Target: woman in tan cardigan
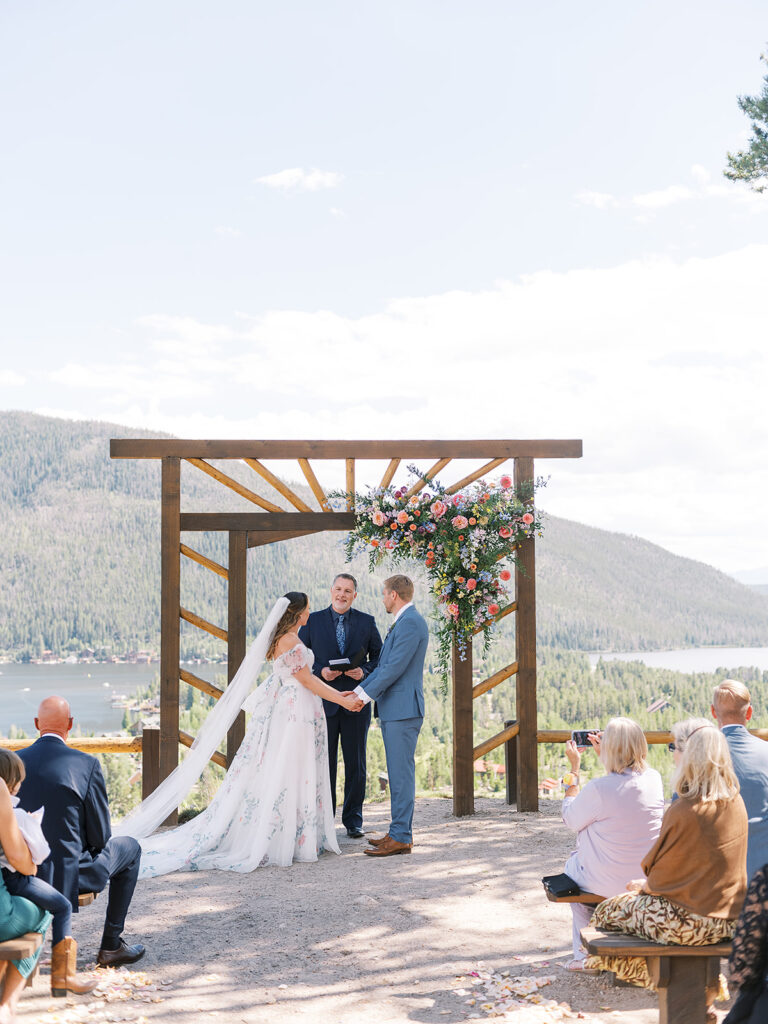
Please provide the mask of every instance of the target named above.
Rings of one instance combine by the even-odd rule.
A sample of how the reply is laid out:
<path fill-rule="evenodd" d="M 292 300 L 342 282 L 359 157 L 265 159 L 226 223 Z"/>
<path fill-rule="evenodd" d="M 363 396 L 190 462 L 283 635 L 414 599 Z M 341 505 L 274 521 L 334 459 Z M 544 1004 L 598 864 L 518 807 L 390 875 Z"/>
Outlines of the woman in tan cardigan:
<path fill-rule="evenodd" d="M 713 724 L 695 727 L 685 738 L 672 784 L 679 796 L 665 812 L 659 837 L 641 864 L 647 878 L 628 883 L 629 891 L 604 901 L 596 910 L 592 923 L 598 928 L 632 934 L 664 944 L 704 945 L 730 940 L 746 894 L 747 817 L 725 738 Z M 652 989 L 645 958 L 590 957 L 585 966 L 614 971 L 619 979 Z M 677 736 L 686 730 L 675 730 Z"/>

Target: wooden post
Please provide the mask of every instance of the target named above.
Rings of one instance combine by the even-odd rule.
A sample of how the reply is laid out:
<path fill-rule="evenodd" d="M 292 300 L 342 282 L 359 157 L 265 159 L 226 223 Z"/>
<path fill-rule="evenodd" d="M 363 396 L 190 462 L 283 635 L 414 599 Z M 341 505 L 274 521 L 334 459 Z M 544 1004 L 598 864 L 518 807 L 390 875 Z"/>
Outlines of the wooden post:
<path fill-rule="evenodd" d="M 472 641 L 468 638 L 465 660 L 460 659 L 458 649 L 454 642 L 452 662 L 453 696 L 453 810 L 455 817 L 474 814 L 473 719 L 472 669 Z"/>
<path fill-rule="evenodd" d="M 506 804 L 511 805 L 517 801 L 517 765 L 518 761 L 517 750 L 517 736 L 514 736 L 505 742 L 505 764 L 506 786 Z M 516 720 L 513 720 L 504 722 L 505 728 L 514 725 Z"/>
<path fill-rule="evenodd" d="M 518 544 L 517 557 L 522 570 L 515 569 L 516 610 L 516 658 L 518 665 L 516 680 L 516 709 L 520 730 L 518 737 L 518 753 L 517 806 L 519 811 L 538 811 L 537 684 L 536 625 L 535 562 L 535 546 L 533 537 Z M 515 459 L 514 482 L 516 488 L 534 480 L 534 459 L 525 457 Z"/>
<path fill-rule="evenodd" d="M 229 533 L 228 594 L 228 682 L 232 681 L 245 656 L 246 648 L 246 599 L 247 577 L 247 531 L 233 531 Z M 227 765 L 231 765 L 245 734 L 245 715 L 242 710 L 228 732 L 227 741 Z"/>
<path fill-rule="evenodd" d="M 180 460 L 176 457 L 162 458 L 161 530 L 161 651 L 160 738 L 160 781 L 164 780 L 177 766 L 179 754 L 179 688 L 180 582 Z M 173 811 L 165 823 L 177 824 L 177 811 Z"/>
<path fill-rule="evenodd" d="M 160 780 L 160 729 L 144 727 L 142 734 L 142 799 L 146 799 L 159 786 Z"/>

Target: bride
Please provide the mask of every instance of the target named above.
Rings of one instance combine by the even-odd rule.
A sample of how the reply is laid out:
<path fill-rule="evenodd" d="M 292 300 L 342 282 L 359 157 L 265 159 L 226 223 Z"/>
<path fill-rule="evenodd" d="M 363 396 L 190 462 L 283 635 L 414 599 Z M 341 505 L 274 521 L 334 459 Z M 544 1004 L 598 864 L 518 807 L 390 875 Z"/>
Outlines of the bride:
<path fill-rule="evenodd" d="M 140 840 L 142 851 L 140 878 L 148 878 L 178 870 L 218 869 L 245 872 L 267 865 L 290 865 L 293 860 L 314 861 L 323 850 L 340 853 L 335 833 L 329 776 L 326 723 L 321 697 L 354 711 L 363 705 L 354 695 L 337 691 L 312 674 L 314 655 L 301 642 L 296 631 L 308 620 L 309 604 L 306 593 L 290 592 L 278 600 L 232 681 L 207 717 L 187 757 L 156 790 L 114 830 L 116 834 L 130 835 Z M 251 715 L 243 742 L 209 808 L 182 826 L 150 835 L 189 792 L 242 707 Z M 273 660 L 273 671 L 267 680 L 250 693 L 264 659 Z"/>

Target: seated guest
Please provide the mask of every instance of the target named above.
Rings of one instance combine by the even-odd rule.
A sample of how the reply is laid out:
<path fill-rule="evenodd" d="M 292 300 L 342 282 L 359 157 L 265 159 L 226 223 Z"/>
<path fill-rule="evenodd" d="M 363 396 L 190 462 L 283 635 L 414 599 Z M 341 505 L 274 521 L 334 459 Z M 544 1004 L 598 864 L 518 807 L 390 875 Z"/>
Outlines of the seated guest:
<path fill-rule="evenodd" d="M 41 738 L 19 753 L 27 773 L 19 793 L 21 807 L 29 812 L 45 806 L 43 830 L 52 854 L 39 868 L 38 875 L 68 898 L 74 912 L 78 912 L 78 894 L 85 892 L 99 893 L 109 885 L 106 919 L 97 960 L 100 967 L 134 963 L 144 955 L 145 949 L 141 944 L 129 946 L 121 939 L 126 917 L 138 876 L 142 848 L 137 841 L 129 837 L 112 837 L 106 787 L 99 763 L 96 758 L 67 746 L 66 741 L 73 724 L 68 702 L 60 697 L 48 697 L 41 703 L 35 723 Z"/>
<path fill-rule="evenodd" d="M 588 782 L 582 791 L 578 781 L 581 756 L 572 739 L 566 743 L 566 753 L 577 779 L 567 790 L 562 808 L 563 822 L 577 832 L 577 849 L 567 860 L 564 871 L 586 891 L 608 897 L 625 891 L 628 882 L 639 874 L 642 858 L 659 834 L 664 807 L 663 785 L 659 773 L 646 765 L 648 747 L 642 729 L 629 718 L 616 718 L 609 721 L 604 732 L 592 734 L 591 741 L 608 774 Z M 594 908 L 574 902 L 571 906 L 573 917 L 573 960 L 567 967 L 571 970 L 583 970 L 586 953 L 581 945 L 580 930 L 589 923 Z"/>
<path fill-rule="evenodd" d="M 41 878 L 13 869 L 6 857 L 0 855 L 0 865 L 7 890 L 11 895 L 24 897 L 41 909 L 49 911 L 53 916 L 51 983 L 52 996 L 64 997 L 68 992 L 83 994 L 90 992 L 98 985 L 97 980 L 80 980 L 76 974 L 77 944 L 70 934 L 72 909 L 68 899 Z M 35 866 L 44 862 L 50 854 L 50 847 L 45 839 L 39 819 L 44 815 L 44 807 L 32 814 L 17 807 L 19 790 L 25 776 L 24 764 L 16 753 L 0 748 L 0 781 L 4 783 L 10 794 L 19 828 L 28 846 Z"/>
<path fill-rule="evenodd" d="M 722 1024 L 764 1024 L 768 1019 L 768 863 L 757 870 L 750 881 L 744 906 L 736 924 L 733 940 L 733 947 L 729 962 L 729 981 L 738 991 L 738 997 Z"/>
<path fill-rule="evenodd" d="M 713 725 L 706 724 L 691 731 L 683 743 L 679 762 L 671 783 L 680 797 L 669 806 L 663 817 L 660 836 L 641 863 L 646 878 L 631 882 L 627 892 L 604 901 L 595 911 L 593 925 L 604 930 L 624 932 L 664 944 L 705 945 L 730 940 L 746 891 L 747 817 L 725 739 Z M 587 967 L 613 971 L 620 980 L 653 989 L 645 957 L 589 957 Z M 706 994 L 710 1003 L 717 995 L 717 985 Z"/>
<path fill-rule="evenodd" d="M 8 892 L 0 874 L 0 942 L 15 939 L 29 932 L 36 932 L 44 936 L 51 918 L 49 914 L 22 897 L 13 896 Z M 14 870 L 28 874 L 35 874 L 35 868 L 30 851 L 18 827 L 10 794 L 5 785 L 0 784 L 0 843 L 4 856 Z M 0 961 L 0 984 L 2 991 L 0 998 L 0 1024 L 11 1024 L 15 1019 L 16 1008 L 27 979 L 37 965 L 42 949 L 42 945 L 31 957 L 9 962 Z"/>
<path fill-rule="evenodd" d="M 747 858 L 747 875 L 748 881 L 757 869 L 768 863 L 768 743 L 750 734 L 746 726 L 753 714 L 748 687 L 739 681 L 726 679 L 715 688 L 711 710 L 728 744 L 735 774 L 739 782 L 741 795 L 746 807 L 749 823 Z"/>

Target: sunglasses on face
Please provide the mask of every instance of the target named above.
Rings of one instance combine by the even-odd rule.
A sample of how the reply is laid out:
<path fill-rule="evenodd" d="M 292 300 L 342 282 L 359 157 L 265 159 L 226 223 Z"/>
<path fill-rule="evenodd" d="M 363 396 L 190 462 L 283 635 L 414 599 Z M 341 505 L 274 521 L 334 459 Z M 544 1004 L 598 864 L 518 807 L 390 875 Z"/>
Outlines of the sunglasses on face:
<path fill-rule="evenodd" d="M 668 750 L 671 752 L 675 752 L 678 748 L 674 742 L 670 742 L 667 746 L 668 746 Z"/>

